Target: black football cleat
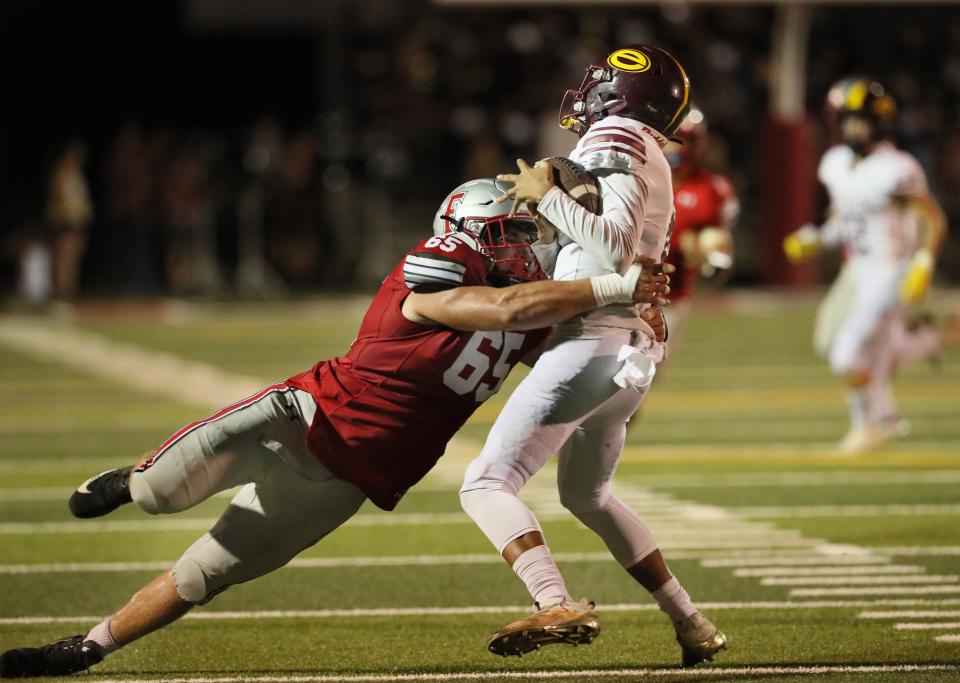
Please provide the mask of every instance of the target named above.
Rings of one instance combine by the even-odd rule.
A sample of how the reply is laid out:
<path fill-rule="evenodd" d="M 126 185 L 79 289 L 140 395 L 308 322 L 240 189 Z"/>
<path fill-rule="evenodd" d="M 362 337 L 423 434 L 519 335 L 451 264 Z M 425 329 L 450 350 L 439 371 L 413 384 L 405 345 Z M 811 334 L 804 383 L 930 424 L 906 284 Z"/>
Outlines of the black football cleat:
<path fill-rule="evenodd" d="M 84 641 L 84 636 L 79 635 L 59 640 L 39 648 L 21 648 L 9 650 L 0 655 L 0 678 L 20 678 L 46 676 L 64 676 L 83 671 L 101 662 L 104 656 L 101 646 L 92 641 Z"/>
<path fill-rule="evenodd" d="M 125 467 L 104 472 L 85 481 L 71 496 L 69 500 L 69 507 L 72 514 L 79 518 L 91 518 L 103 516 L 114 510 L 121 505 L 132 502 L 129 486 L 129 478 L 133 467 Z"/>

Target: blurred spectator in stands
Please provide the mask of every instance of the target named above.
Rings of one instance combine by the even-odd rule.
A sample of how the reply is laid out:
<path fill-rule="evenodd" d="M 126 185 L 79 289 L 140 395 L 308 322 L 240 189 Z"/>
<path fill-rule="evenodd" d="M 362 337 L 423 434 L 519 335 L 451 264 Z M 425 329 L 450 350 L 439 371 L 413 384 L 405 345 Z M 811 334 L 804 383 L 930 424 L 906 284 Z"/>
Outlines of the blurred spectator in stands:
<path fill-rule="evenodd" d="M 88 239 L 87 230 L 95 214 L 84 170 L 86 159 L 86 145 L 80 140 L 73 140 L 66 144 L 55 158 L 49 175 L 44 215 L 44 220 L 49 236 L 52 260 L 52 289 L 54 297 L 64 300 L 72 299 L 78 291 L 81 265 Z"/>
<path fill-rule="evenodd" d="M 207 171 L 199 142 L 195 140 L 181 142 L 175 146 L 162 172 L 159 199 L 159 214 L 161 221 L 161 235 L 164 246 L 164 270 L 167 291 L 175 295 L 211 294 L 216 290 L 220 282 L 215 243 L 214 214 L 209 192 Z"/>
<path fill-rule="evenodd" d="M 119 131 L 110 146 L 104 165 L 104 191 L 106 220 L 98 226 L 100 235 L 94 235 L 99 247 L 100 257 L 99 262 L 105 266 L 100 283 L 127 291 L 147 291 L 155 289 L 159 281 L 156 255 L 157 251 L 154 215 L 156 183 L 150 151 L 156 154 L 157 144 L 148 149 L 144 128 L 137 122 L 128 122 Z"/>
<path fill-rule="evenodd" d="M 326 229 L 321 222 L 321 209 L 317 179 L 316 140 L 308 130 L 301 130 L 286 145 L 278 179 L 278 186 L 266 209 L 267 254 L 272 265 L 289 284 L 303 286 L 313 284 L 316 280 L 323 252 L 322 233 Z"/>
<path fill-rule="evenodd" d="M 244 176 L 236 206 L 237 240 L 237 260 L 236 287 L 240 293 L 267 296 L 285 291 L 284 283 L 266 259 L 265 244 L 267 240 L 265 218 L 266 207 L 271 204 L 278 187 L 284 147 L 283 130 L 275 117 L 264 117 L 255 123 L 249 134 L 249 138 L 241 152 L 241 164 Z"/>

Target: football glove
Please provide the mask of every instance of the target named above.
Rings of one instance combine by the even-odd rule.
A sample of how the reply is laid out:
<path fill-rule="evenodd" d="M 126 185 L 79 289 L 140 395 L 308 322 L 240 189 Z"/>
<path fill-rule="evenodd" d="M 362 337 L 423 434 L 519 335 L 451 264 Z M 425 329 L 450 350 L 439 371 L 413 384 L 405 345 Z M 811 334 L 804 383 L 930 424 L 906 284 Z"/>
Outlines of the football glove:
<path fill-rule="evenodd" d="M 798 264 L 812 257 L 820 250 L 821 244 L 820 234 L 816 227 L 810 224 L 806 224 L 788 235 L 783 242 L 784 253 L 790 263 Z"/>
<path fill-rule="evenodd" d="M 918 304 L 924 297 L 929 287 L 932 278 L 933 268 L 933 258 L 931 252 L 925 248 L 916 250 L 900 286 L 900 299 L 910 305 Z"/>

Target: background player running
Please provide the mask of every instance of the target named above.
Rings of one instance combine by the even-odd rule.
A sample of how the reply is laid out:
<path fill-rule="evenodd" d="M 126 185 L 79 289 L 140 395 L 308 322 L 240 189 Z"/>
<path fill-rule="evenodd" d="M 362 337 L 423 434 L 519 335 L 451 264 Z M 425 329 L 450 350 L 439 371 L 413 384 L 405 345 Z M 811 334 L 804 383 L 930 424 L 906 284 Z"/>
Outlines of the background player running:
<path fill-rule="evenodd" d="M 829 220 L 819 228 L 804 226 L 786 238 L 784 246 L 787 257 L 797 263 L 815 254 L 823 246 L 843 246 L 846 262 L 819 311 L 815 339 L 816 348 L 827 357 L 834 373 L 846 381 L 850 429 L 839 445 L 841 452 L 856 453 L 875 448 L 891 437 L 905 433 L 905 425 L 896 408 L 890 380 L 898 369 L 939 350 L 938 333 L 928 324 L 909 329 L 904 320 L 910 306 L 922 301 L 931 281 L 934 263 L 947 229 L 944 214 L 930 192 L 924 172 L 914 157 L 898 148 L 888 139 L 896 110 L 895 102 L 880 83 L 855 76 L 839 81 L 827 94 L 827 110 L 841 142 L 827 150 L 819 164 L 818 177 L 827 189 L 830 199 Z"/>

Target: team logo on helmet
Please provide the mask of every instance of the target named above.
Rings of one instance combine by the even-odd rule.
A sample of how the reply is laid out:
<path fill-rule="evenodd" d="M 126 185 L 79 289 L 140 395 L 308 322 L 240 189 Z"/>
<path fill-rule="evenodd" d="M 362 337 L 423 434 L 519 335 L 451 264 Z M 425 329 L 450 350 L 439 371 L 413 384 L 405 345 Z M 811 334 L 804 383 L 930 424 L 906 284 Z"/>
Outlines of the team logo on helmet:
<path fill-rule="evenodd" d="M 631 48 L 624 48 L 616 51 L 610 54 L 607 59 L 607 64 L 618 70 L 637 73 L 647 71 L 651 65 L 651 60 L 646 54 L 639 50 Z"/>
<path fill-rule="evenodd" d="M 465 197 L 466 192 L 460 192 L 450 195 L 448 203 L 444 215 L 448 217 L 453 216 Z"/>

